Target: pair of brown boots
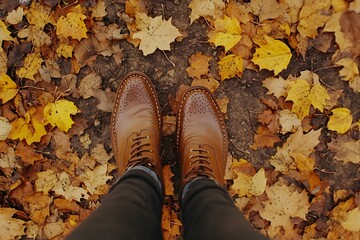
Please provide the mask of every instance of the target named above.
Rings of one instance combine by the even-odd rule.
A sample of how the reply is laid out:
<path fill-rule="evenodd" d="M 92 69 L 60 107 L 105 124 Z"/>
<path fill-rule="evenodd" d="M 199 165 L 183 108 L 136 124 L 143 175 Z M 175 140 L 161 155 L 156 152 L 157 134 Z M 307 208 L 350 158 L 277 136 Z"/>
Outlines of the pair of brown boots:
<path fill-rule="evenodd" d="M 135 166 L 145 166 L 153 170 L 162 182 L 162 167 L 160 157 L 161 118 L 159 101 L 154 87 L 149 78 L 141 72 L 133 72 L 126 75 L 123 80 L 118 89 L 111 121 L 112 145 L 116 161 L 121 175 L 127 170 Z M 177 146 L 181 172 L 181 183 L 180 190 L 182 191 L 184 186 L 192 180 L 199 177 L 206 177 L 215 180 L 219 185 L 223 184 L 227 154 L 228 146 L 226 129 L 223 116 L 213 96 L 207 89 L 199 87 L 191 87 L 184 95 L 179 107 L 177 118 Z"/>

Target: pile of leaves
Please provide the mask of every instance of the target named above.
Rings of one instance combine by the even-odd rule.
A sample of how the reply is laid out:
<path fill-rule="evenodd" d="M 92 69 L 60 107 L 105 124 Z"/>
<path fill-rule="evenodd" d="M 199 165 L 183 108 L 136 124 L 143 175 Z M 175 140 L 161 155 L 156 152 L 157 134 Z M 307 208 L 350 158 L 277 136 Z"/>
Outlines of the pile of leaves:
<path fill-rule="evenodd" d="M 117 177 L 116 168 L 109 146 L 93 133 L 96 128 L 107 124 L 82 113 L 92 110 L 97 115 L 109 116 L 112 109 L 117 82 L 100 74 L 98 59 L 106 59 L 111 73 L 111 64 L 119 66 L 124 63 L 122 43 L 127 42 L 139 49 L 146 58 L 161 50 L 164 59 L 176 67 L 168 53 L 172 47 L 187 38 L 191 27 L 197 24 L 207 27 L 207 46 L 218 55 L 197 51 L 191 55 L 186 72 L 191 80 L 191 86 L 203 86 L 215 93 L 224 81 L 234 81 L 242 77 L 245 71 L 259 71 L 268 75 L 261 83 L 268 93 L 260 99 L 266 109 L 258 114 L 256 131 L 251 144 L 242 159 L 229 153 L 226 177 L 229 192 L 248 220 L 265 235 L 274 238 L 288 239 L 339 238 L 355 239 L 360 237 L 360 193 L 359 174 L 351 179 L 348 188 L 339 189 L 323 175 L 333 174 L 322 168 L 325 157 L 338 162 L 338 166 L 360 167 L 359 120 L 359 108 L 350 104 L 359 100 L 360 84 L 359 62 L 360 50 L 360 1 L 332 0 L 279 0 L 224 1 L 220 0 L 192 0 L 187 4 L 189 15 L 182 27 L 174 27 L 171 18 L 151 12 L 146 2 L 140 0 L 114 1 L 102 0 L 34 1 L 1 1 L 0 6 L 0 191 L 0 228 L 3 239 L 15 239 L 24 236 L 31 239 L 61 239 L 98 206 L 102 195 L 106 194 L 113 179 Z M 325 84 L 313 69 L 306 69 L 293 75 L 285 73 L 294 58 L 305 58 L 310 49 L 332 55 L 332 65 L 327 67 L 340 69 L 336 87 Z M 162 226 L 165 239 L 180 239 L 179 207 L 173 183 L 173 165 L 165 165 L 163 169 L 165 182 L 165 201 Z M 177 108 L 183 94 L 190 86 L 182 83 L 173 97 L 169 92 L 168 104 L 171 110 L 163 117 L 163 136 L 174 135 Z M 256 168 L 245 158 L 248 151 L 259 151 L 265 148 L 272 149 L 273 153 L 264 167 Z M 223 113 L 231 119 L 231 113 L 226 110 L 232 96 L 224 96 L 217 99 Z M 109 131 L 97 134 L 108 137 Z"/>

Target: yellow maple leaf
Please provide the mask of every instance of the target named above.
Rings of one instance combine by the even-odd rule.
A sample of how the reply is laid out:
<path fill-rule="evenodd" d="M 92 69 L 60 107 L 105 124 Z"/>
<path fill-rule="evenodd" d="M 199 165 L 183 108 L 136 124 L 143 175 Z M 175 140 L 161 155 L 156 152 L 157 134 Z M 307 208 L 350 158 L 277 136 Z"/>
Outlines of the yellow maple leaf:
<path fill-rule="evenodd" d="M 71 37 L 80 41 L 83 38 L 87 38 L 87 29 L 84 20 L 86 17 L 85 15 L 81 13 L 81 9 L 80 5 L 79 5 L 75 7 L 75 12 L 69 12 L 66 16 L 61 16 L 58 20 L 56 25 L 57 27 L 56 33 L 57 35 L 61 35 L 66 38 Z"/>
<path fill-rule="evenodd" d="M 234 190 L 238 193 L 239 197 L 246 196 L 258 196 L 262 194 L 265 190 L 266 186 L 266 179 L 265 172 L 263 168 L 261 168 L 255 175 L 251 176 L 250 176 L 246 174 L 235 170 L 234 172 L 235 172 L 237 176 L 234 180 L 232 187 L 231 185 L 232 190 Z"/>
<path fill-rule="evenodd" d="M 14 140 L 17 139 L 21 140 L 25 139 L 28 145 L 32 144 L 34 142 L 40 142 L 42 136 L 46 135 L 46 131 L 44 127 L 43 120 L 43 108 L 40 107 L 38 108 L 31 107 L 27 112 L 26 111 L 25 118 L 19 118 L 12 122 L 11 123 L 12 129 L 9 135 L 9 138 Z"/>
<path fill-rule="evenodd" d="M 161 50 L 170 50 L 170 43 L 174 41 L 178 37 L 182 36 L 178 29 L 171 24 L 171 18 L 167 20 L 163 20 L 161 15 L 154 18 L 150 17 L 143 18 L 142 24 L 137 27 L 141 30 L 133 34 L 133 38 L 141 40 L 139 48 L 145 56 L 150 54 L 154 52 L 157 48 Z M 141 18 L 138 13 L 135 18 Z"/>
<path fill-rule="evenodd" d="M 44 111 L 44 116 L 47 121 L 54 127 L 56 126 L 61 130 L 67 132 L 71 127 L 74 122 L 73 121 L 70 116 L 76 114 L 80 112 L 73 102 L 63 99 L 62 99 L 53 103 L 49 103 L 45 106 Z"/>
<path fill-rule="evenodd" d="M 319 109 L 322 112 L 326 103 L 326 99 L 330 100 L 330 97 L 326 89 L 317 82 L 311 86 L 308 82 L 302 79 L 298 79 L 289 83 L 290 89 L 287 96 L 286 101 L 290 100 L 293 101 L 292 112 L 294 112 L 298 117 L 301 120 L 309 114 L 309 110 L 311 105 L 315 108 Z"/>
<path fill-rule="evenodd" d="M 335 131 L 341 134 L 345 133 L 346 132 L 350 129 L 352 122 L 353 118 L 350 110 L 346 108 L 337 108 L 332 110 L 331 110 L 333 114 L 330 117 L 327 126 L 329 130 Z"/>
<path fill-rule="evenodd" d="M 56 50 L 56 54 L 57 53 L 59 57 L 62 56 L 66 58 L 71 58 L 72 56 L 72 52 L 73 54 L 74 47 L 69 45 L 64 44 L 60 44 Z"/>
<path fill-rule="evenodd" d="M 19 31 L 18 35 L 16 35 L 20 38 L 27 38 L 28 41 L 32 42 L 35 47 L 38 48 L 45 44 L 46 45 L 51 45 L 52 41 L 51 37 L 44 32 L 43 30 L 38 28 L 38 27 L 30 25 L 30 26 Z"/>
<path fill-rule="evenodd" d="M 14 41 L 14 38 L 10 36 L 11 32 L 9 30 L 8 31 L 6 26 L 0 19 L 0 52 L 2 52 L 3 51 L 2 46 L 2 42 L 5 41 Z"/>
<path fill-rule="evenodd" d="M 225 48 L 225 52 L 226 52 L 236 45 L 240 40 L 242 31 L 240 25 L 239 21 L 234 17 L 223 16 L 225 17 L 222 19 L 218 19 L 214 22 L 215 28 L 208 33 L 209 41 L 215 44 L 215 46 L 224 46 Z"/>
<path fill-rule="evenodd" d="M 225 7 L 225 3 L 221 0 L 192 0 L 190 4 L 189 3 L 189 7 L 192 10 L 190 16 L 189 16 L 191 23 L 195 20 L 201 17 L 203 17 L 207 19 L 208 20 L 212 20 L 221 18 L 223 15 L 223 11 Z"/>
<path fill-rule="evenodd" d="M 37 74 L 38 71 L 41 67 L 42 62 L 43 64 L 43 59 L 41 58 L 40 53 L 29 53 L 26 57 L 24 62 L 24 66 L 17 70 L 16 71 L 17 75 L 21 78 L 27 78 L 33 80 L 35 80 L 34 75 Z"/>
<path fill-rule="evenodd" d="M 354 79 L 355 77 L 359 75 L 359 70 L 358 66 L 355 61 L 349 58 L 343 58 L 345 59 L 341 59 L 335 63 L 337 64 L 335 65 L 343 66 L 343 68 L 339 71 L 339 75 L 343 77 L 344 80 L 350 81 Z"/>
<path fill-rule="evenodd" d="M 207 75 L 209 70 L 208 68 L 209 66 L 209 61 L 211 58 L 212 57 L 208 56 L 202 54 L 198 52 L 192 55 L 189 60 L 190 65 L 186 70 L 188 74 L 191 78 L 201 78 L 201 75 Z"/>
<path fill-rule="evenodd" d="M 12 99 L 18 93 L 18 89 L 16 84 L 8 75 L 4 73 L 0 73 L 0 98 L 3 104 Z"/>
<path fill-rule="evenodd" d="M 221 80 L 223 80 L 237 76 L 241 76 L 243 69 L 243 60 L 241 57 L 234 54 L 230 54 L 222 58 L 218 63 L 220 76 L 221 76 Z"/>
<path fill-rule="evenodd" d="M 50 22 L 50 11 L 51 11 L 50 7 L 47 6 L 40 3 L 33 2 L 31 5 L 31 6 L 26 15 L 26 17 L 29 23 L 34 26 L 40 30 L 43 30 L 46 24 Z"/>
<path fill-rule="evenodd" d="M 251 61 L 258 65 L 262 69 L 274 70 L 275 76 L 283 70 L 286 69 L 289 63 L 292 56 L 291 52 L 289 48 L 286 44 L 279 40 L 277 40 L 267 36 L 265 36 L 266 44 L 262 45 L 258 48 L 257 48 Z"/>

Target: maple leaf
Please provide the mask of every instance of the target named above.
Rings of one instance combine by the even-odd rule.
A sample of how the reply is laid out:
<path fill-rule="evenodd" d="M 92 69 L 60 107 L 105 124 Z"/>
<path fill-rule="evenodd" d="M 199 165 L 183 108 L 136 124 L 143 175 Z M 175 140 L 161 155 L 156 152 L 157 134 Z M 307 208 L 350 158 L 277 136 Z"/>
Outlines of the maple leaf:
<path fill-rule="evenodd" d="M 60 130 L 67 132 L 71 127 L 74 122 L 73 121 L 70 116 L 70 115 L 74 115 L 80 112 L 73 102 L 63 99 L 62 99 L 53 103 L 49 103 L 45 106 L 44 111 L 44 117 L 53 127 L 57 126 Z"/>
<path fill-rule="evenodd" d="M 86 190 L 83 188 L 71 185 L 72 182 L 68 173 L 64 172 L 63 172 L 58 176 L 58 180 L 55 184 L 52 189 L 56 194 L 64 196 L 65 199 L 70 200 L 75 200 L 79 202 L 81 198 L 88 199 L 89 197 Z"/>
<path fill-rule="evenodd" d="M 304 118 L 309 114 L 309 110 L 311 105 L 316 108 L 323 112 L 324 107 L 326 104 L 326 99 L 330 100 L 330 97 L 326 89 L 315 79 L 314 80 L 315 84 L 311 85 L 305 80 L 301 79 L 296 80 L 289 83 L 290 89 L 287 96 L 286 101 L 290 100 L 293 101 L 293 106 L 291 111 L 297 114 L 297 115 L 301 121 Z"/>
<path fill-rule="evenodd" d="M 50 22 L 50 13 L 51 9 L 48 7 L 42 4 L 34 2 L 32 2 L 31 6 L 27 14 L 26 13 L 26 17 L 29 23 L 34 26 L 40 30 L 43 30 L 46 24 Z"/>
<path fill-rule="evenodd" d="M 204 78 L 198 79 L 196 78 L 192 81 L 191 86 L 200 86 L 204 87 L 208 89 L 212 92 L 213 92 L 218 88 L 220 84 L 217 80 L 210 76 L 208 78 Z"/>
<path fill-rule="evenodd" d="M 182 224 L 173 208 L 171 205 L 163 205 L 162 212 L 161 226 L 163 231 L 163 239 L 174 240 L 179 239 L 180 235 L 180 228 Z"/>
<path fill-rule="evenodd" d="M 52 41 L 51 37 L 44 32 L 43 30 L 31 25 L 27 28 L 23 28 L 25 29 L 20 30 L 17 36 L 20 38 L 27 38 L 27 40 L 33 43 L 33 44 L 36 48 L 40 48 L 41 46 L 46 45 L 48 46 L 51 45 Z"/>
<path fill-rule="evenodd" d="M 339 75 L 343 77 L 343 80 L 348 81 L 349 81 L 349 85 L 354 91 L 359 92 L 360 92 L 360 77 L 358 65 L 352 59 L 348 58 L 343 58 L 345 59 L 341 59 L 335 63 L 337 64 L 335 65 L 343 66 L 343 69 L 340 70 Z"/>
<path fill-rule="evenodd" d="M 263 202 L 264 208 L 259 211 L 262 218 L 263 218 L 271 222 L 270 226 L 274 229 L 279 226 L 285 226 L 292 225 L 290 219 L 290 218 L 294 217 L 298 217 L 305 220 L 310 204 L 308 200 L 308 195 L 305 189 L 299 194 L 294 188 L 285 186 L 278 182 L 274 185 L 266 188 L 266 193 L 268 197 L 267 201 Z"/>
<path fill-rule="evenodd" d="M 9 12 L 7 18 L 6 16 L 6 21 L 13 25 L 20 23 L 22 21 L 24 14 L 24 9 L 21 7 L 17 7 L 19 8 L 12 10 L 14 11 Z"/>
<path fill-rule="evenodd" d="M 241 76 L 243 69 L 243 59 L 240 57 L 234 54 L 230 54 L 222 58 L 221 59 L 218 63 L 219 68 L 219 72 L 222 81 L 226 79 L 231 78 L 237 76 Z"/>
<path fill-rule="evenodd" d="M 11 130 L 12 126 L 10 124 L 8 119 L 3 117 L 0 117 L 0 141 L 3 140 L 5 140 L 8 136 Z"/>
<path fill-rule="evenodd" d="M 268 36 L 264 36 L 265 40 L 266 40 L 266 44 L 262 45 L 258 48 L 257 48 L 251 61 L 258 65 L 262 69 L 274 70 L 275 76 L 283 70 L 286 69 L 291 59 L 292 55 L 288 46 L 280 40 L 276 40 Z"/>
<path fill-rule="evenodd" d="M 335 153 L 335 159 L 340 161 L 356 163 L 360 163 L 360 141 L 358 140 L 354 140 L 350 137 L 346 135 L 340 135 L 335 139 L 334 139 L 329 143 L 328 144 L 329 150 L 330 150 Z"/>
<path fill-rule="evenodd" d="M 162 125 L 162 132 L 163 136 L 169 136 L 173 134 L 175 132 L 176 128 L 176 116 L 174 115 L 164 115 L 162 119 L 163 124 Z"/>
<path fill-rule="evenodd" d="M 286 109 L 279 111 L 279 122 L 281 129 L 280 133 L 294 132 L 301 126 L 301 122 L 294 113 L 290 112 L 290 110 Z"/>
<path fill-rule="evenodd" d="M 12 127 L 12 129 L 9 136 L 10 139 L 18 139 L 22 140 L 25 139 L 28 145 L 32 144 L 34 142 L 40 142 L 41 138 L 45 135 L 47 134 L 43 122 L 43 108 L 40 107 L 36 108 L 32 107 L 26 112 L 25 117 L 26 118 L 19 118 L 14 121 L 11 123 Z"/>
<path fill-rule="evenodd" d="M 45 222 L 46 217 L 50 215 L 50 204 L 52 203 L 52 199 L 51 197 L 40 192 L 36 192 L 31 195 L 25 198 L 27 203 L 28 203 L 27 211 L 28 213 L 29 211 L 31 220 L 35 222 L 35 223 L 42 224 Z"/>
<path fill-rule="evenodd" d="M 259 125 L 257 131 L 254 136 L 254 143 L 249 147 L 255 150 L 259 148 L 268 147 L 273 147 L 275 143 L 279 142 L 282 140 L 277 135 L 270 131 L 268 127 L 263 125 Z"/>
<path fill-rule="evenodd" d="M 267 88 L 268 90 L 267 94 L 273 94 L 278 98 L 282 96 L 287 96 L 288 81 L 285 80 L 280 76 L 276 78 L 275 77 L 271 77 L 267 78 L 264 80 L 262 82 L 263 87 Z"/>
<path fill-rule="evenodd" d="M 209 70 L 209 61 L 211 58 L 212 57 L 208 56 L 202 54 L 198 52 L 192 55 L 189 60 L 190 65 L 186 70 L 190 78 L 196 78 L 200 79 L 202 75 L 207 75 Z"/>
<path fill-rule="evenodd" d="M 297 28 L 300 34 L 304 37 L 308 37 L 313 38 L 317 36 L 317 29 L 324 26 L 326 22 L 330 17 L 331 16 L 323 15 L 322 12 L 330 8 L 331 4 L 331 0 L 324 0 L 320 2 L 315 0 L 305 0 L 304 5 L 301 10 L 299 16 L 300 20 L 298 25 Z"/>
<path fill-rule="evenodd" d="M 81 7 L 82 6 L 78 5 L 74 8 L 76 12 L 69 12 L 66 16 L 61 16 L 58 20 L 56 24 L 57 27 L 56 32 L 57 35 L 61 35 L 65 38 L 71 37 L 80 41 L 81 39 L 86 38 L 87 38 L 87 29 L 84 20 L 86 17 L 85 15 L 81 13 Z"/>
<path fill-rule="evenodd" d="M 79 94 L 85 99 L 87 99 L 95 95 L 95 93 L 94 91 L 100 88 L 102 81 L 101 76 L 95 73 L 90 73 L 82 79 L 79 85 Z"/>
<path fill-rule="evenodd" d="M 341 134 L 343 134 L 350 129 L 352 122 L 353 118 L 349 109 L 345 108 L 338 108 L 331 110 L 333 114 L 333 115 L 330 116 L 327 126 L 329 130 L 335 131 Z"/>
<path fill-rule="evenodd" d="M 92 170 L 90 169 L 86 169 L 86 170 L 83 174 L 79 176 L 79 179 L 84 183 L 86 188 L 90 194 L 94 194 L 101 195 L 105 194 L 107 192 L 101 192 L 100 188 L 101 186 L 106 184 L 107 181 L 113 178 L 114 177 L 106 175 L 107 171 L 107 164 L 101 164 L 96 167 Z"/>
<path fill-rule="evenodd" d="M 107 7 L 105 1 L 103 0 L 99 0 L 96 5 L 94 9 L 93 8 L 92 17 L 97 18 L 102 18 L 106 16 L 107 15 L 106 8 Z"/>
<path fill-rule="evenodd" d="M 26 163 L 33 165 L 35 161 L 38 161 L 43 159 L 43 155 L 34 151 L 34 149 L 29 146 L 22 141 L 19 141 L 16 147 L 16 151 L 15 152 L 16 156 L 18 156 Z"/>
<path fill-rule="evenodd" d="M 167 20 L 162 20 L 162 16 L 158 16 L 154 18 L 148 17 L 143 13 L 143 20 L 142 24 L 137 27 L 141 30 L 133 34 L 133 38 L 141 40 L 139 48 L 145 56 L 150 54 L 154 52 L 157 48 L 161 50 L 170 50 L 170 43 L 174 41 L 178 37 L 182 36 L 178 29 L 171 24 L 171 17 Z M 140 18 L 138 13 L 135 18 Z"/>
<path fill-rule="evenodd" d="M 215 28 L 208 33 L 209 41 L 215 44 L 215 46 L 224 46 L 225 48 L 225 52 L 227 52 L 228 51 L 240 41 L 242 32 L 239 21 L 236 18 L 232 17 L 224 16 L 224 18 L 215 20 L 214 24 Z"/>
<path fill-rule="evenodd" d="M 9 76 L 4 73 L 0 73 L 0 98 L 3 104 L 14 98 L 16 94 L 17 94 L 19 89 L 18 89 L 16 84 Z"/>
<path fill-rule="evenodd" d="M 21 236 L 25 234 L 24 229 L 25 231 L 25 223 L 24 221 L 19 219 L 13 218 L 13 216 L 18 210 L 11 208 L 0 208 L 0 223 L 1 239 L 4 240 L 10 240 L 19 239 L 20 237 Z"/>
<path fill-rule="evenodd" d="M 294 169 L 294 158 L 298 157 L 300 154 L 307 157 L 313 152 L 315 147 L 319 142 L 318 138 L 319 138 L 321 132 L 320 129 L 316 131 L 311 131 L 307 134 L 303 134 L 303 130 L 300 126 L 297 131 L 288 138 L 282 147 L 277 147 L 277 153 L 271 158 L 270 163 L 275 167 L 277 171 L 286 172 L 290 169 Z"/>
<path fill-rule="evenodd" d="M 109 88 L 104 89 L 106 90 L 97 89 L 94 94 L 94 96 L 98 101 L 99 102 L 97 106 L 96 105 L 97 109 L 98 109 L 105 112 L 112 112 L 114 103 L 115 101 L 115 93 Z"/>
<path fill-rule="evenodd" d="M 41 58 L 40 53 L 29 53 L 26 57 L 24 62 L 24 66 L 17 70 L 16 71 L 17 75 L 21 78 L 27 78 L 35 81 L 34 75 L 38 72 L 41 67 L 42 62 L 43 64 L 43 59 Z"/>
<path fill-rule="evenodd" d="M 266 186 L 266 180 L 265 171 L 262 167 L 257 173 L 252 176 L 250 176 L 247 174 L 234 170 L 234 171 L 237 176 L 233 181 L 234 181 L 232 186 L 231 187 L 234 192 L 234 190 L 238 193 L 239 197 L 246 196 L 258 196 L 262 194 L 265 190 Z"/>
<path fill-rule="evenodd" d="M 73 53 L 74 47 L 69 45 L 63 44 L 61 44 L 57 47 L 56 52 L 60 58 L 62 56 L 66 58 L 71 58 Z"/>
<path fill-rule="evenodd" d="M 223 15 L 223 11 L 225 7 L 225 3 L 221 0 L 192 0 L 190 4 L 189 3 L 189 8 L 191 8 L 190 20 L 190 24 L 195 20 L 201 17 L 204 17 L 205 19 L 212 20 L 221 18 Z"/>

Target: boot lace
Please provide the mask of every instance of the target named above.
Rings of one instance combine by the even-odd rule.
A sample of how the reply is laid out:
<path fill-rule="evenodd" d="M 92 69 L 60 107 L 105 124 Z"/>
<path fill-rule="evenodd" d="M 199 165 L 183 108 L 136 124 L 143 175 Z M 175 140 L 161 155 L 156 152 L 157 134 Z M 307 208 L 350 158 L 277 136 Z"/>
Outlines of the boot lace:
<path fill-rule="evenodd" d="M 148 155 L 144 155 L 144 153 L 152 153 L 151 146 L 148 140 L 151 137 L 139 135 L 131 139 L 132 144 L 130 146 L 130 150 L 131 150 L 130 154 L 130 158 L 127 164 L 126 169 L 139 165 L 149 165 L 147 166 L 152 167 L 154 166 L 150 163 L 153 159 L 153 157 Z"/>
<path fill-rule="evenodd" d="M 209 151 L 204 149 L 199 146 L 198 148 L 194 148 L 190 149 L 191 154 L 190 157 L 191 160 L 190 165 L 191 165 L 191 169 L 186 176 L 186 178 L 191 176 L 195 177 L 200 176 L 202 176 L 210 178 L 215 179 L 214 173 L 211 166 L 209 154 Z"/>

